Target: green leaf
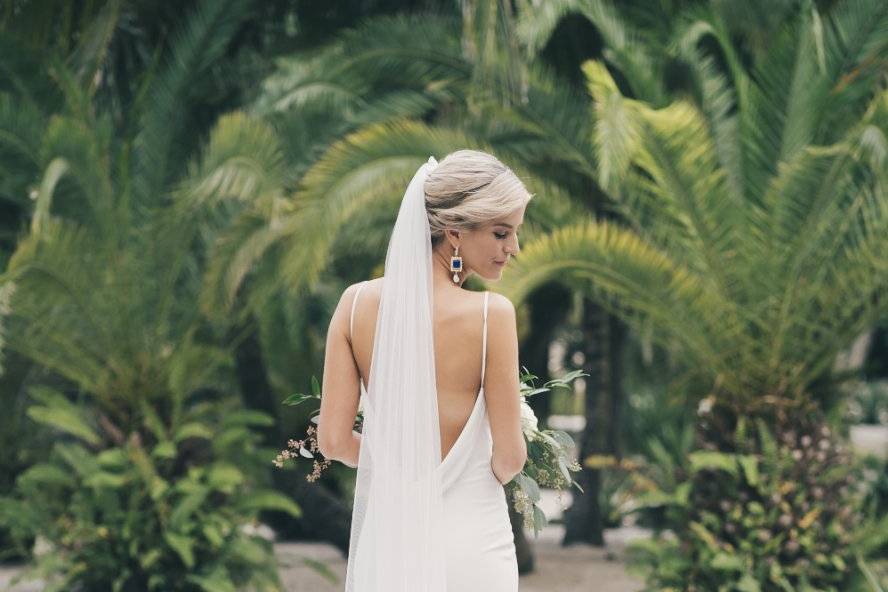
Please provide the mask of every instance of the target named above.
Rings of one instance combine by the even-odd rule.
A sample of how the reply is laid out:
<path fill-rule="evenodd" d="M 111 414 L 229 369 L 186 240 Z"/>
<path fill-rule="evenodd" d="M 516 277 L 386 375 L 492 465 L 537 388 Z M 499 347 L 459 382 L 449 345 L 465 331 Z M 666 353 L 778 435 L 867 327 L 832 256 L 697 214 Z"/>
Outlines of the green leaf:
<path fill-rule="evenodd" d="M 736 458 L 743 470 L 747 481 L 750 485 L 754 487 L 758 485 L 758 462 L 755 456 L 749 455 L 738 455 Z"/>
<path fill-rule="evenodd" d="M 102 488 L 117 489 L 125 485 L 129 482 L 129 477 L 125 475 L 110 473 L 102 471 L 89 476 L 83 481 L 86 486 L 97 488 Z"/>
<path fill-rule="evenodd" d="M 77 483 L 72 477 L 71 473 L 62 469 L 58 466 L 46 463 L 42 463 L 33 466 L 24 471 L 16 480 L 17 484 L 22 487 L 28 487 L 53 486 L 58 485 L 72 487 Z"/>
<path fill-rule="evenodd" d="M 183 425 L 176 431 L 174 439 L 177 442 L 189 438 L 200 438 L 210 440 L 215 436 L 212 429 L 203 424 L 196 422 L 191 422 Z"/>
<path fill-rule="evenodd" d="M 143 569 L 149 570 L 158 560 L 162 557 L 163 553 L 162 549 L 154 548 L 139 557 L 139 563 Z"/>
<path fill-rule="evenodd" d="M 174 459 L 177 453 L 175 444 L 171 441 L 163 441 L 155 446 L 151 453 L 153 457 L 157 458 Z"/>
<path fill-rule="evenodd" d="M 152 500 L 158 501 L 169 489 L 169 485 L 167 481 L 156 475 L 151 478 L 149 490 L 149 494 Z"/>
<path fill-rule="evenodd" d="M 548 524 L 548 520 L 544 513 L 538 506 L 534 504 L 533 509 L 533 524 L 535 533 L 540 531 Z"/>
<path fill-rule="evenodd" d="M 741 579 L 737 584 L 737 590 L 740 592 L 761 592 L 761 587 L 757 580 L 751 575 L 747 573 Z"/>
<path fill-rule="evenodd" d="M 204 487 L 200 487 L 190 493 L 178 502 L 170 515 L 170 527 L 177 530 L 183 530 L 185 526 L 185 522 L 192 516 L 203 503 L 210 491 Z"/>
<path fill-rule="evenodd" d="M 528 496 L 531 501 L 535 503 L 540 501 L 541 495 L 539 486 L 535 480 L 523 473 L 518 473 L 515 478 L 516 481 L 519 485 L 524 493 Z"/>
<path fill-rule="evenodd" d="M 126 468 L 129 464 L 128 458 L 124 450 L 120 448 L 112 448 L 101 452 L 96 456 L 97 461 L 102 468 Z"/>
<path fill-rule="evenodd" d="M 27 414 L 36 421 L 51 426 L 78 437 L 93 445 L 98 445 L 101 440 L 94 430 L 89 426 L 82 416 L 71 408 L 54 407 L 32 406 L 27 410 Z"/>
<path fill-rule="evenodd" d="M 273 557 L 265 547 L 258 541 L 252 538 L 243 536 L 235 538 L 231 543 L 230 548 L 233 555 L 242 559 L 246 562 L 256 565 L 261 565 L 266 563 Z"/>
<path fill-rule="evenodd" d="M 57 452 L 65 461 L 72 468 L 82 477 L 87 477 L 100 470 L 96 457 L 80 445 L 58 445 L 54 448 Z"/>
<path fill-rule="evenodd" d="M 251 440 L 253 436 L 252 432 L 247 428 L 243 426 L 235 426 L 224 430 L 213 438 L 213 447 L 215 451 L 221 454 L 226 454 L 230 447 L 240 447 L 243 443 Z"/>
<path fill-rule="evenodd" d="M 690 530 L 700 539 L 712 548 L 717 548 L 718 545 L 717 541 L 710 531 L 706 529 L 706 527 L 695 521 L 690 521 L 689 526 Z"/>
<path fill-rule="evenodd" d="M 710 562 L 710 566 L 715 569 L 735 571 L 739 571 L 743 570 L 743 563 L 740 557 L 723 552 L 719 552 L 715 554 Z"/>
<path fill-rule="evenodd" d="M 202 527 L 202 531 L 207 540 L 209 541 L 213 548 L 217 549 L 221 547 L 224 542 L 224 538 L 219 527 L 214 524 L 204 524 Z"/>
<path fill-rule="evenodd" d="M 681 484 L 676 487 L 675 496 L 677 501 L 682 505 L 686 506 L 690 498 L 690 493 L 691 493 L 693 484 L 689 482 L 686 482 Z"/>
<path fill-rule="evenodd" d="M 294 393 L 283 400 L 282 404 L 290 406 L 298 405 L 310 399 L 317 398 L 313 395 L 308 395 L 300 393 Z"/>
<path fill-rule="evenodd" d="M 563 447 L 569 449 L 575 446 L 575 443 L 573 439 L 568 433 L 561 430 L 547 430 L 545 431 Z"/>
<path fill-rule="evenodd" d="M 694 451 L 689 456 L 692 472 L 696 473 L 702 470 L 722 470 L 732 475 L 736 476 L 737 472 L 737 461 L 734 455 L 713 451 Z"/>
<path fill-rule="evenodd" d="M 193 574 L 189 574 L 186 578 L 187 581 L 192 582 L 200 586 L 205 592 L 238 592 L 235 586 L 223 568 L 219 569 L 208 576 L 200 576 Z"/>
<path fill-rule="evenodd" d="M 168 439 L 167 428 L 153 407 L 146 401 L 142 400 L 140 406 L 141 411 L 143 415 L 143 425 L 148 428 L 158 441 L 164 441 Z"/>
<path fill-rule="evenodd" d="M 194 567 L 193 542 L 190 537 L 169 531 L 165 531 L 163 535 L 166 542 L 179 556 L 183 562 L 189 569 Z"/>
<path fill-rule="evenodd" d="M 557 460 L 558 467 L 560 471 L 564 477 L 568 482 L 572 481 L 572 477 L 568 468 L 566 464 L 563 459 L 559 457 Z"/>
<path fill-rule="evenodd" d="M 207 476 L 208 485 L 212 488 L 227 493 L 231 493 L 235 487 L 241 484 L 244 480 L 244 476 L 242 472 L 234 466 L 226 463 L 216 463 L 210 467 Z"/>
<path fill-rule="evenodd" d="M 226 427 L 241 425 L 250 425 L 266 427 L 274 424 L 274 418 L 265 413 L 253 410 L 245 409 L 225 414 L 222 424 Z"/>
<path fill-rule="evenodd" d="M 242 503 L 240 507 L 244 510 L 261 510 L 261 509 L 282 511 L 287 513 L 294 517 L 298 518 L 302 516 L 302 510 L 297 504 L 288 497 L 274 490 L 260 490 L 250 494 Z"/>

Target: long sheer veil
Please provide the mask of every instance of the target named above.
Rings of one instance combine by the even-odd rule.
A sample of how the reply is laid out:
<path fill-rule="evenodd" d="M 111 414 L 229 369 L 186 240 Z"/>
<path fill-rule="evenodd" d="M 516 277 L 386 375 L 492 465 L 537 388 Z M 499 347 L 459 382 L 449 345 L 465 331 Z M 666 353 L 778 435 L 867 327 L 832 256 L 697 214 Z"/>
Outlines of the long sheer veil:
<path fill-rule="evenodd" d="M 364 419 L 357 471 L 345 592 L 446 592 L 442 522 L 443 500 L 439 467 L 441 452 L 435 373 L 432 315 L 432 254 L 430 229 L 425 207 L 424 184 L 427 176 L 438 164 L 432 156 L 417 171 L 405 191 L 387 250 L 381 297 L 375 333 L 369 383 L 363 402 Z"/>

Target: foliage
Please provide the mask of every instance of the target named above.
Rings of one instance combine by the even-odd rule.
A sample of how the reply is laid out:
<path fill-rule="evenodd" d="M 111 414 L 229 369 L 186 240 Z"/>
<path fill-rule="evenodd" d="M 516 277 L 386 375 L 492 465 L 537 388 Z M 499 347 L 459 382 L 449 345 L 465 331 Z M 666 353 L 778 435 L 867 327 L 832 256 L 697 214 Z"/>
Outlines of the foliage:
<path fill-rule="evenodd" d="M 847 416 L 849 421 L 854 424 L 888 425 L 888 380 L 868 381 L 851 381 L 843 386 L 843 392 L 846 396 L 847 404 Z"/>
<path fill-rule="evenodd" d="M 270 544 L 243 532 L 266 507 L 299 516 L 299 508 L 285 497 L 258 486 L 270 476 L 252 432 L 273 422 L 270 417 L 237 408 L 232 392 L 234 359 L 226 323 L 213 324 L 200 310 L 204 247 L 214 241 L 214 217 L 250 198 L 266 207 L 279 193 L 280 152 L 268 127 L 235 112 L 215 123 L 204 151 L 191 155 L 199 127 L 187 125 L 195 86 L 225 52 L 248 8 L 244 1 L 226 2 L 201 2 L 186 14 L 169 47 L 159 48 L 137 94 L 120 117 L 93 100 L 63 59 L 52 54 L 36 59 L 40 70 L 48 70 L 60 106 L 38 104 L 41 95 L 28 93 L 27 71 L 16 67 L 7 104 L 49 114 L 34 131 L 39 149 L 29 154 L 38 173 L 30 229 L 20 237 L 0 284 L 4 295 L 0 321 L 5 349 L 16 351 L 41 369 L 44 379 L 29 391 L 37 402 L 26 411 L 35 422 L 68 435 L 51 450 L 51 457 L 19 476 L 15 496 L 4 501 L 2 519 L 25 547 L 32 535 L 50 543 L 54 552 L 38 557 L 32 573 L 49 579 L 57 589 L 232 590 L 245 583 L 267 590 L 280 588 Z"/>
<path fill-rule="evenodd" d="M 0 518 L 22 542 L 38 535 L 51 549 L 36 556 L 34 564 L 16 579 L 43 578 L 50 582 L 46 590 L 182 590 L 233 591 L 249 584 L 257 590 L 282 590 L 270 542 L 244 528 L 256 524 L 259 510 L 272 509 L 300 516 L 302 512 L 289 498 L 271 490 L 258 488 L 250 467 L 259 466 L 264 455 L 250 426 L 270 424 L 268 415 L 237 409 L 238 401 L 190 401 L 175 424 L 165 423 L 148 405 L 143 406 L 141 428 L 124 435 L 104 417 L 93 423 L 91 410 L 73 404 L 60 392 L 44 387 L 32 391 L 38 403 L 28 409 L 29 416 L 69 437 L 58 438 L 47 461 L 32 466 L 18 477 L 14 496 L 0 499 Z"/>
<path fill-rule="evenodd" d="M 581 6 L 598 25 L 605 18 L 617 43 L 605 60 L 590 60 L 582 66 L 593 105 L 589 113 L 594 179 L 610 198 L 621 222 L 604 216 L 582 218 L 527 243 L 499 288 L 517 302 L 545 282 L 556 281 L 593 293 L 597 300 L 639 332 L 679 354 L 685 364 L 706 372 L 719 397 L 740 410 L 794 399 L 827 373 L 834 356 L 885 312 L 888 277 L 882 254 L 888 250 L 888 203 L 884 191 L 888 162 L 888 97 L 884 84 L 888 10 L 883 2 L 856 0 L 838 4 L 824 16 L 813 9 L 796 11 L 768 41 L 769 51 L 756 52 L 748 65 L 737 59 L 738 50 L 718 12 L 697 11 L 675 25 L 674 41 L 657 60 L 675 59 L 692 73 L 695 93 L 675 95 L 663 102 L 638 70 L 637 61 L 655 54 L 648 50 L 626 54 L 615 13 L 591 9 L 606 3 L 578 0 L 558 3 Z M 636 94 L 627 93 L 620 81 L 627 77 Z"/>
<path fill-rule="evenodd" d="M 569 388 L 568 384 L 577 378 L 588 375 L 578 370 L 570 372 L 561 377 L 550 380 L 540 387 L 534 387 L 533 382 L 537 377 L 525 370 L 520 379 L 520 391 L 522 415 L 522 429 L 527 449 L 527 458 L 524 468 L 505 487 L 508 495 L 515 509 L 524 516 L 524 527 L 532 528 L 536 537 L 549 521 L 538 504 L 541 498 L 540 487 L 545 487 L 561 490 L 574 486 L 582 492 L 582 488 L 570 473 L 582 469 L 573 458 L 576 446 L 571 436 L 562 430 L 550 429 L 539 429 L 533 412 L 525 400 L 529 397 L 549 391 L 553 388 Z"/>
<path fill-rule="evenodd" d="M 740 419 L 729 440 L 735 445 L 734 451 L 718 451 L 708 441 L 688 456 L 688 469 L 675 487 L 648 499 L 647 507 L 661 507 L 668 513 L 673 536 L 633 543 L 630 554 L 633 565 L 647 574 L 648 589 L 741 591 L 758 590 L 845 590 L 858 576 L 857 559 L 862 550 L 857 534 L 863 531 L 859 511 L 863 493 L 857 486 L 860 468 L 816 411 L 770 429 L 763 420 Z"/>

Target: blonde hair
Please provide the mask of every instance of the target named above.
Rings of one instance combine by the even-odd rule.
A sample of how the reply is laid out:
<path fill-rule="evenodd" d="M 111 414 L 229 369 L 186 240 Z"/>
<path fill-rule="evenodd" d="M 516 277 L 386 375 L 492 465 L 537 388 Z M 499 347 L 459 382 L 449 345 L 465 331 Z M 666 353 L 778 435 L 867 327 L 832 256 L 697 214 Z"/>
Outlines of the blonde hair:
<path fill-rule="evenodd" d="M 427 212 L 430 226 L 433 246 L 441 242 L 446 227 L 470 230 L 478 228 L 494 219 L 508 214 L 527 203 L 533 197 L 515 173 L 494 156 L 482 151 L 463 149 L 450 153 L 441 160 L 428 176 L 424 185 Z"/>

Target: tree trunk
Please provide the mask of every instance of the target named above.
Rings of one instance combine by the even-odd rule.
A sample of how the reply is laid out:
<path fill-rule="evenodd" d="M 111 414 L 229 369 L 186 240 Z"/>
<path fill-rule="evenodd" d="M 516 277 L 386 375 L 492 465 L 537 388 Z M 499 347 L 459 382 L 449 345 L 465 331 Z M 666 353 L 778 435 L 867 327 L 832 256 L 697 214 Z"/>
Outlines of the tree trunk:
<path fill-rule="evenodd" d="M 617 316 L 608 315 L 609 328 L 608 365 L 610 378 L 608 387 L 609 403 L 606 450 L 618 460 L 622 458 L 622 443 L 620 439 L 622 420 L 622 410 L 624 402 L 623 381 L 623 350 L 628 328 Z"/>
<path fill-rule="evenodd" d="M 601 470 L 584 466 L 583 459 L 593 454 L 602 454 L 605 442 L 602 415 L 610 388 L 611 375 L 609 369 L 610 364 L 609 347 L 610 324 L 606 312 L 594 302 L 584 296 L 581 327 L 585 358 L 583 371 L 589 375 L 585 380 L 585 427 L 580 437 L 578 457 L 581 469 L 574 477 L 585 493 L 572 488 L 573 502 L 564 515 L 565 531 L 562 546 L 578 543 L 586 543 L 598 546 L 604 546 L 603 530 L 604 524 L 599 498 L 601 487 Z"/>
<path fill-rule="evenodd" d="M 570 310 L 572 292 L 561 284 L 551 283 L 542 286 L 533 292 L 529 299 L 529 326 L 528 337 L 522 341 L 519 353 L 520 362 L 532 373 L 539 377 L 535 385 L 540 386 L 551 378 L 548 368 L 549 360 L 549 348 L 555 334 L 564 322 Z M 551 392 L 530 397 L 527 402 L 539 420 L 541 426 L 545 425 L 551 412 Z"/>

